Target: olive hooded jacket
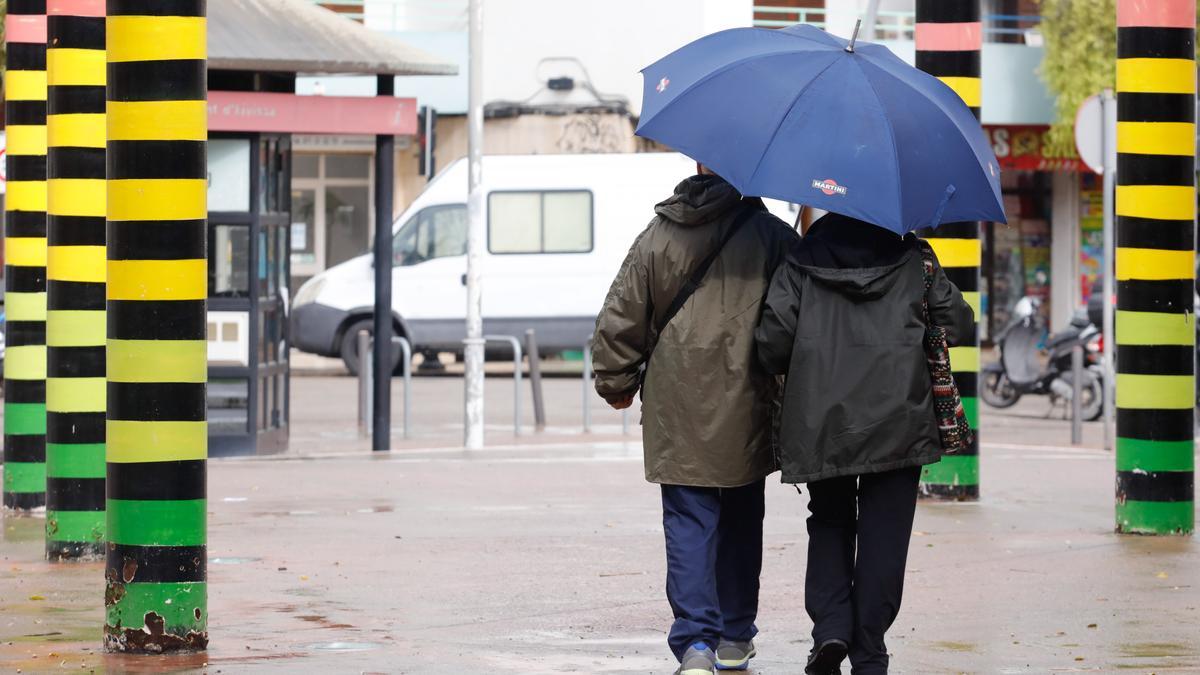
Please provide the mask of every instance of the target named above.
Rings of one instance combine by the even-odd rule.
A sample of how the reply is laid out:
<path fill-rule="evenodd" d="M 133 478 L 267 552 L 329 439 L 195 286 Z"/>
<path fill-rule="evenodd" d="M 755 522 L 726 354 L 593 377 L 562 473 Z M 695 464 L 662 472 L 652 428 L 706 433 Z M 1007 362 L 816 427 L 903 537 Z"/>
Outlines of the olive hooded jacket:
<path fill-rule="evenodd" d="M 778 382 L 758 365 L 753 336 L 769 281 L 796 233 L 766 210 L 760 199 L 743 198 L 729 183 L 714 175 L 698 175 L 680 182 L 672 196 L 655 207 L 656 216 L 633 244 L 611 287 L 597 320 L 593 351 L 596 392 L 610 400 L 637 392 L 641 365 L 646 364 L 642 414 L 645 475 L 650 482 L 705 487 L 736 487 L 756 481 L 776 470 L 772 422 L 779 395 Z M 753 209 L 714 261 L 697 290 L 658 336 L 655 327 L 695 268 L 714 250 L 743 209 Z"/>
<path fill-rule="evenodd" d="M 796 483 L 848 475 L 867 474 L 932 463 L 941 459 L 942 451 L 933 408 L 931 377 L 923 346 L 925 323 L 922 314 L 924 279 L 921 249 L 928 245 L 914 236 L 904 237 L 862 221 L 832 213 L 815 222 L 807 235 L 793 246 L 775 274 L 756 336 L 759 354 L 766 371 L 787 376 L 781 415 L 781 465 L 783 482 Z M 973 311 L 937 263 L 928 301 L 932 322 L 945 329 L 950 346 L 974 344 Z"/>

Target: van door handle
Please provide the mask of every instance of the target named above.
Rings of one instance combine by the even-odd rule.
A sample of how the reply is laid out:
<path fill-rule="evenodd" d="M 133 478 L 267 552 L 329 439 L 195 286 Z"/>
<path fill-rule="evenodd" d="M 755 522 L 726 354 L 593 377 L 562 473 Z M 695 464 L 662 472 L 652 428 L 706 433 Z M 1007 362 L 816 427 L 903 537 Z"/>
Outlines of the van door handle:
<path fill-rule="evenodd" d="M 467 274 L 463 272 L 460 279 L 462 287 L 463 286 L 467 286 Z"/>

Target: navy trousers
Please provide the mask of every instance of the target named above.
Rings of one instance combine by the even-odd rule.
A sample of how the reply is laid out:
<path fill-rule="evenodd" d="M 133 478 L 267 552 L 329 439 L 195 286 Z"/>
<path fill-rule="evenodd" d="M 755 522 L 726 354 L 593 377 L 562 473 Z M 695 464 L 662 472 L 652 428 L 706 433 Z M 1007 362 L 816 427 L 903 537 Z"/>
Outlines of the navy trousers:
<path fill-rule="evenodd" d="M 754 624 L 758 607 L 759 579 L 762 563 L 762 529 L 764 510 L 764 480 L 736 488 L 705 488 L 669 485 L 661 485 L 667 560 L 666 593 L 675 617 L 668 638 L 668 644 L 678 659 L 692 644 L 703 643 L 714 649 L 722 638 L 737 641 L 751 640 L 758 632 Z"/>
<path fill-rule="evenodd" d="M 916 506 L 920 466 L 873 474 L 840 477 L 808 483 L 810 515 L 808 519 L 809 548 L 805 590 L 805 607 L 814 624 L 812 635 L 816 646 L 834 637 L 850 644 L 849 657 L 854 675 L 887 673 L 889 661 L 884 637 L 900 610 L 907 555 Z"/>

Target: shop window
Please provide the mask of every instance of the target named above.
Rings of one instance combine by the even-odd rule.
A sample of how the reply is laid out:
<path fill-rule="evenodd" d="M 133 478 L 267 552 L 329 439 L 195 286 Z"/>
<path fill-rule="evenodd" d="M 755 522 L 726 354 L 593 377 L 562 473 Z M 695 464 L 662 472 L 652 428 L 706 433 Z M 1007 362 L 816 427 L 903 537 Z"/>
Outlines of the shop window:
<path fill-rule="evenodd" d="M 368 178 L 371 155 L 363 154 L 327 154 L 325 158 L 325 178 L 359 178 L 364 179 Z"/>
<path fill-rule="evenodd" d="M 297 153 L 293 155 L 293 177 L 298 178 L 319 178 L 319 164 L 320 156 L 315 154 L 303 154 Z"/>
<path fill-rule="evenodd" d="M 209 211 L 220 212 L 244 212 L 250 210 L 250 178 L 251 142 L 247 139 L 212 139 L 208 142 L 207 153 L 207 195 Z"/>
<path fill-rule="evenodd" d="M 488 247 L 490 252 L 497 254 L 532 253 L 583 253 L 592 250 L 593 224 L 592 193 L 588 191 L 548 191 L 544 192 L 494 192 L 489 195 Z"/>
<path fill-rule="evenodd" d="M 260 213 L 278 213 L 287 211 L 286 204 L 286 194 L 288 174 L 287 161 L 287 143 L 277 138 L 265 138 L 260 142 L 259 151 L 260 156 L 258 180 L 259 184 L 259 199 Z"/>
<path fill-rule="evenodd" d="M 467 243 L 467 214 L 465 205 L 458 204 L 425 208 L 409 220 L 395 237 L 393 245 L 393 265 L 398 266 L 408 266 L 438 258 L 465 255 Z"/>
<path fill-rule="evenodd" d="M 249 296 L 250 287 L 249 278 L 250 258 L 249 225 L 214 224 L 210 230 L 211 242 L 209 247 L 208 282 L 209 297 L 244 298 Z"/>

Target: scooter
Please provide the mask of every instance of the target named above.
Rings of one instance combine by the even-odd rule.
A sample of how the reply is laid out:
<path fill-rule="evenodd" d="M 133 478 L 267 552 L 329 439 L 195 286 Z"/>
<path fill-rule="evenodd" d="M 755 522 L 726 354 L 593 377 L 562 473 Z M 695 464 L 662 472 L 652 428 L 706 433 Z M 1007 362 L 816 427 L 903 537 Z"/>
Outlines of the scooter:
<path fill-rule="evenodd" d="M 1104 372 L 1100 347 L 1101 332 L 1089 319 L 1085 311 L 1077 312 L 1067 329 L 1046 336 L 1044 348 L 1048 355 L 1044 367 L 1039 358 L 1039 345 L 1043 332 L 1037 317 L 1040 300 L 1025 296 L 1015 305 L 1013 319 L 996 337 L 1001 359 L 984 367 L 981 373 L 980 393 L 985 403 L 996 408 L 1007 408 L 1016 404 L 1024 395 L 1049 395 L 1052 407 L 1061 400 L 1069 404 L 1074 395 L 1072 352 L 1077 345 L 1084 347 L 1084 361 L 1080 387 L 1081 395 L 1080 408 L 1083 419 L 1091 421 L 1099 418 L 1103 411 L 1103 382 Z"/>

